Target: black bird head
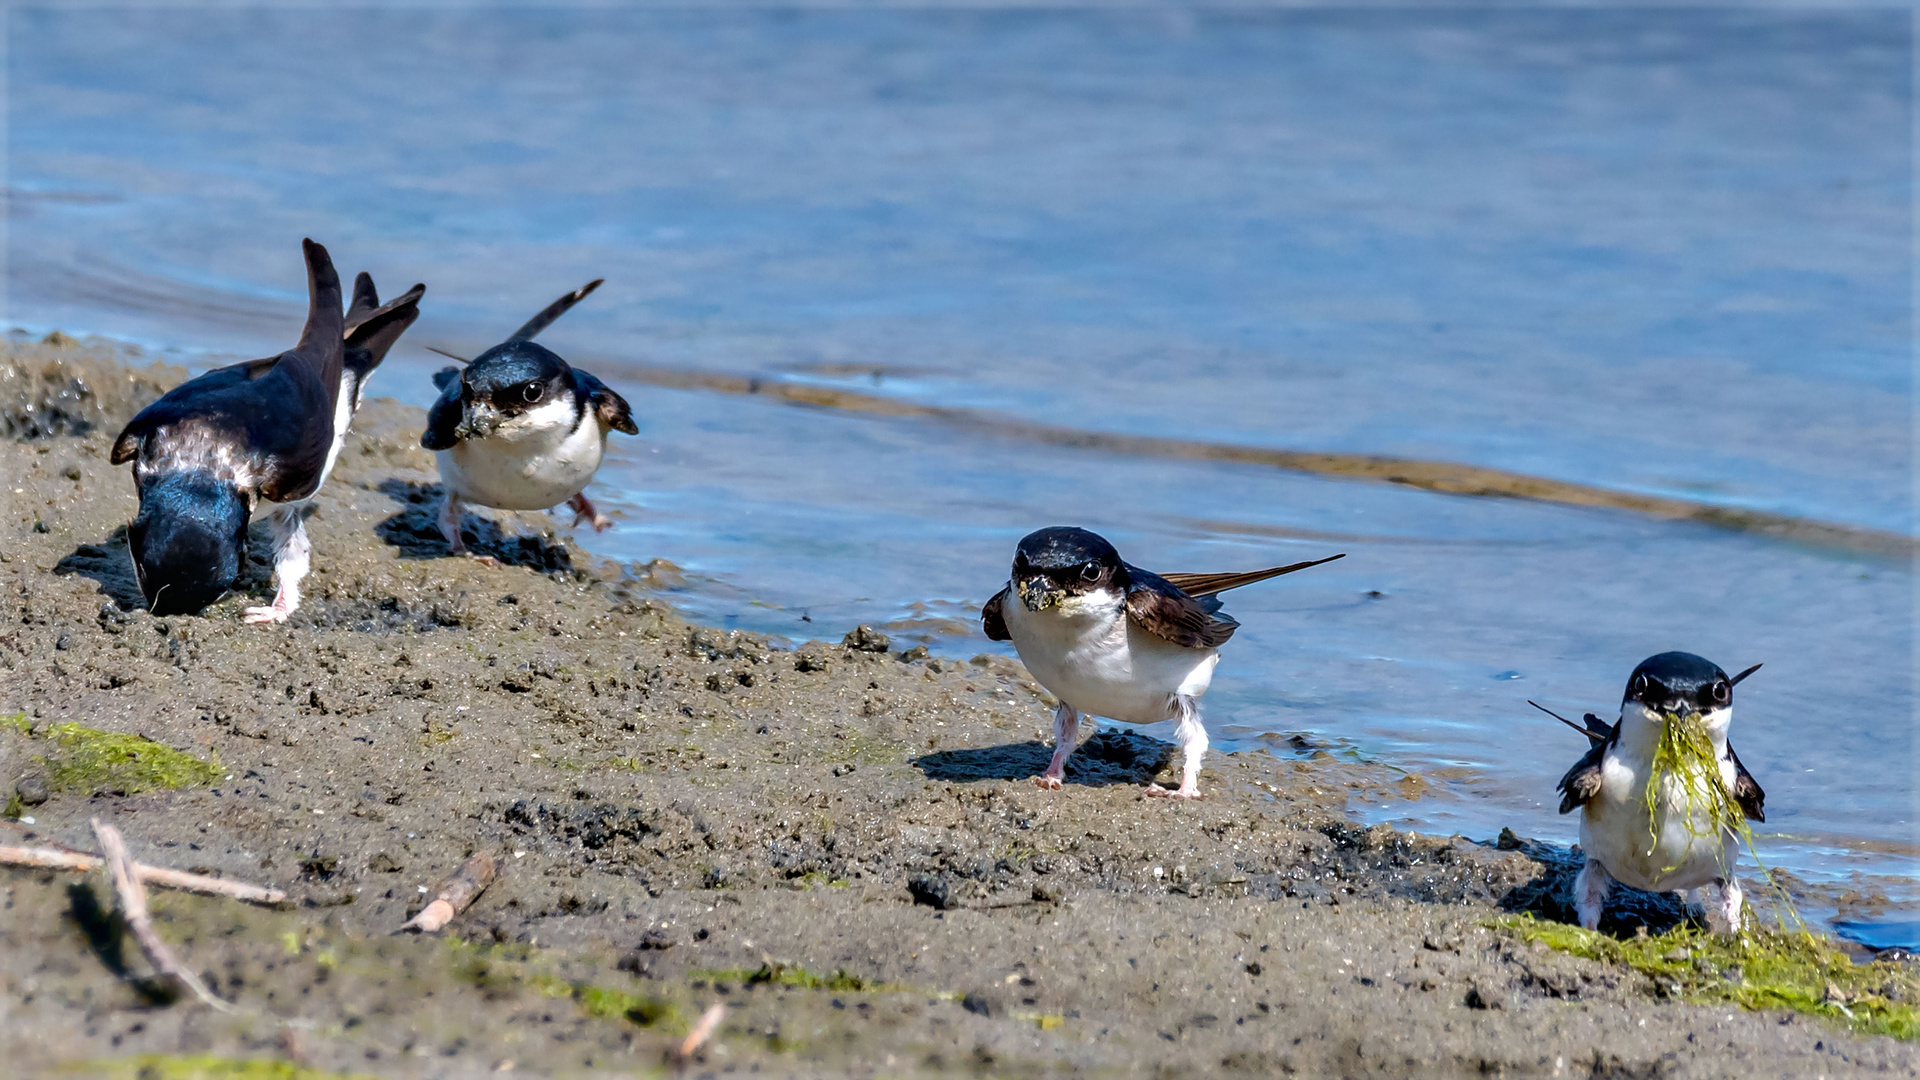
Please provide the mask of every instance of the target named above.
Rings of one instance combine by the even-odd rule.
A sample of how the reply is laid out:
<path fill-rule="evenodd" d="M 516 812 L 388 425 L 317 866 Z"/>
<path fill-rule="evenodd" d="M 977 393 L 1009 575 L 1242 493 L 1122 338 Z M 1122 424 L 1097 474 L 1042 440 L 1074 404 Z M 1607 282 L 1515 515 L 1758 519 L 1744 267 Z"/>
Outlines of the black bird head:
<path fill-rule="evenodd" d="M 197 613 L 228 590 L 239 575 L 247 556 L 247 527 L 250 513 L 247 501 L 233 485 L 200 471 L 158 475 L 141 484 L 139 513 L 126 533 L 137 579 L 150 610 L 156 615 Z"/>
<path fill-rule="evenodd" d="M 1021 539 L 1012 566 L 1012 582 L 1022 603 L 1031 611 L 1042 611 L 1070 599 L 1103 589 L 1124 591 L 1128 584 L 1126 569 L 1115 548 L 1101 536 L 1081 528 L 1060 526 L 1038 530 Z"/>
<path fill-rule="evenodd" d="M 484 438 L 500 427 L 531 411 L 561 400 L 571 409 L 576 408 L 569 365 L 555 353 L 529 340 L 512 339 L 487 350 L 459 372 L 462 419 L 455 433 L 459 439 Z"/>
<path fill-rule="evenodd" d="M 1642 662 L 1630 676 L 1622 703 L 1637 702 L 1657 716 L 1693 714 L 1703 715 L 1730 707 L 1734 681 L 1720 667 L 1697 655 L 1676 651 L 1655 655 Z"/>

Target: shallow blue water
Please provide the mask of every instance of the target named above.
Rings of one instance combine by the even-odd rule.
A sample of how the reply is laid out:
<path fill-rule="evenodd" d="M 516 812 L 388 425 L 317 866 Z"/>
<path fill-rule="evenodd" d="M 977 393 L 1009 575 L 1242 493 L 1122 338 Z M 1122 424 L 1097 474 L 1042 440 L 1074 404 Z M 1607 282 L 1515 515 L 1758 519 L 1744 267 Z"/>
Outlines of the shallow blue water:
<path fill-rule="evenodd" d="M 634 362 L 793 379 L 1072 426 L 1270 446 L 1434 457 L 1912 534 L 1912 26 L 1896 12 L 815 12 L 416 11 L 385 13 L 14 10 L 8 16 L 9 303 L 13 324 L 130 337 L 194 363 L 274 352 L 296 333 L 304 296 L 295 240 L 311 234 L 391 290 L 428 281 L 427 314 L 380 373 L 375 391 L 428 401 L 429 345 L 484 348 L 560 292 L 600 275 L 609 283 L 541 339 L 628 393 L 643 420 L 593 490 L 620 526 L 585 543 L 622 559 L 667 558 L 690 571 L 683 604 L 700 617 L 800 638 L 886 621 L 963 655 L 990 647 L 960 623 L 1003 581 L 1013 542 L 1031 527 L 1073 521 L 1106 532 L 1133 561 L 1164 570 L 1236 569 L 1348 551 L 1348 560 L 1229 596 L 1241 623 L 1206 705 L 1217 742 L 1246 747 L 1291 731 L 1443 781 L 1435 797 L 1365 811 L 1434 829 L 1573 837 L 1550 790 L 1581 742 L 1524 704 L 1605 712 L 1638 659 L 1672 647 L 1764 671 L 1742 687 L 1734 742 L 1768 791 L 1767 855 L 1804 877 L 1904 892 L 1916 870 L 1912 575 L 1906 565 L 1609 513 L 1362 485 L 1235 465 L 1161 461 L 1023 444 L 943 427 L 641 386 L 620 376 Z"/>

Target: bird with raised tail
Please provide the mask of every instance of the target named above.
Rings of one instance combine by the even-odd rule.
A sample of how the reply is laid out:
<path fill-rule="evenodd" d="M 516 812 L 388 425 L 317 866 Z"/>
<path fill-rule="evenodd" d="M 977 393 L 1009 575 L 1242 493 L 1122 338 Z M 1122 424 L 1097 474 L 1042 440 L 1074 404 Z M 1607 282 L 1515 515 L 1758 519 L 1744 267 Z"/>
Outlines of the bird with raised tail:
<path fill-rule="evenodd" d="M 1053 790 L 1062 786 L 1066 762 L 1078 743 L 1081 719 L 1099 716 L 1135 725 L 1178 719 L 1174 739 L 1184 755 L 1179 789 L 1147 785 L 1150 797 L 1199 798 L 1197 779 L 1208 740 L 1197 705 L 1209 686 L 1223 646 L 1240 624 L 1221 611 L 1220 592 L 1339 559 L 1343 555 L 1243 573 L 1155 574 L 1124 562 L 1108 540 L 1077 527 L 1049 527 L 1029 534 L 1019 542 L 1008 585 L 982 608 L 983 629 L 991 640 L 1011 641 L 1026 667 L 1059 701 L 1054 718 L 1055 751 L 1037 785 Z"/>
<path fill-rule="evenodd" d="M 1719 921 L 1733 932 L 1742 924 L 1742 891 L 1733 873 L 1738 842 L 1733 815 L 1764 822 L 1764 792 L 1736 755 L 1729 741 L 1733 687 L 1759 668 L 1758 664 L 1730 678 L 1721 668 L 1697 655 L 1675 651 L 1652 656 L 1635 668 L 1626 686 L 1618 722 L 1610 725 L 1589 712 L 1583 727 L 1556 716 L 1589 738 L 1590 749 L 1559 782 L 1562 815 L 1581 809 L 1580 842 L 1586 861 L 1574 884 L 1575 909 L 1581 926 L 1596 929 L 1614 881 L 1645 891 L 1674 891 L 1682 896 L 1711 883 L 1720 889 Z M 1662 769 L 1650 797 L 1649 788 L 1662 740 L 1678 735 L 1668 727 L 1696 723 L 1710 749 L 1712 774 L 1690 777 L 1686 760 Z"/>
<path fill-rule="evenodd" d="M 611 525 L 583 492 L 601 465 L 609 431 L 638 434 L 628 402 L 594 376 L 579 369 L 531 339 L 603 283 L 597 279 L 555 301 L 500 344 L 480 354 L 462 368 L 447 367 L 434 376 L 442 393 L 430 409 L 422 446 L 435 452 L 446 496 L 438 522 L 454 555 L 468 552 L 460 530 L 464 503 L 508 510 L 543 510 L 565 503 L 575 511 L 575 526 L 588 521 L 598 532 Z"/>
<path fill-rule="evenodd" d="M 270 605 L 246 608 L 247 622 L 282 622 L 300 606 L 300 584 L 309 569 L 311 549 L 304 526 L 305 513 L 335 464 L 369 376 L 417 315 L 423 284 L 382 306 L 369 274 L 357 276 L 352 308 L 343 314 L 340 279 L 324 246 L 305 240 L 310 313 L 297 346 L 277 356 L 214 369 L 175 388 L 137 414 L 115 440 L 109 459 L 115 465 L 131 461 L 141 509 L 126 531 L 139 588 L 155 614 L 196 613 L 230 588 L 246 564 L 249 520 L 261 502 L 270 505 L 277 595 Z"/>

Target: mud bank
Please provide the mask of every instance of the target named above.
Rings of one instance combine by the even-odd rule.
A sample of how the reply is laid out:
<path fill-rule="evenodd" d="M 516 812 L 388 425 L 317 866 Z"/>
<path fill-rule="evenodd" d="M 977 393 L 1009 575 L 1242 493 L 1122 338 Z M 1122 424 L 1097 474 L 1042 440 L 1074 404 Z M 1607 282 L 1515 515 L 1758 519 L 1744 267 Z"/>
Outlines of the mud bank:
<path fill-rule="evenodd" d="M 168 1000 L 107 912 L 113 900 L 99 877 L 0 870 L 0 1042 L 16 1075 L 189 1075 L 212 1060 L 281 1059 L 330 1073 L 400 1077 L 623 1075 L 666 1068 L 664 1054 L 712 1002 L 731 1010 L 689 1075 L 1174 1074 L 1662 1076 L 1916 1074 L 1912 1044 L 1854 1036 L 1814 1018 L 1665 999 L 1656 979 L 1555 952 L 1490 924 L 1511 909 L 1561 910 L 1564 854 L 1519 841 L 1490 846 L 1352 825 L 1347 800 L 1400 777 L 1338 761 L 1214 755 L 1193 806 L 1143 799 L 1140 784 L 1167 773 L 1170 746 L 1124 733 L 1101 733 L 1075 757 L 1063 792 L 1031 785 L 1047 756 L 1044 696 L 1015 663 L 933 659 L 836 626 L 795 650 L 682 622 L 648 575 L 594 561 L 538 516 L 475 519 L 474 546 L 502 566 L 449 558 L 432 524 L 436 482 L 415 409 L 370 402 L 309 525 L 315 549 L 306 605 L 286 627 L 242 626 L 238 609 L 272 593 L 258 560 L 245 590 L 198 617 L 153 618 L 140 609 L 120 531 L 136 507 L 129 477 L 106 463 L 109 440 L 133 409 L 181 376 L 105 346 L 13 344 L 0 369 L 0 533 L 0 713 L 0 770 L 19 822 L 0 826 L 0 843 L 57 842 L 90 849 L 94 815 L 122 828 L 138 860 L 285 887 L 295 899 L 278 911 L 180 894 L 153 894 L 161 933 L 235 1012 Z M 503 875 L 441 939 L 393 935 L 435 885 L 476 849 L 499 854 Z M 105 766 L 81 756 L 89 730 L 150 739 L 155 753 L 122 739 Z"/>

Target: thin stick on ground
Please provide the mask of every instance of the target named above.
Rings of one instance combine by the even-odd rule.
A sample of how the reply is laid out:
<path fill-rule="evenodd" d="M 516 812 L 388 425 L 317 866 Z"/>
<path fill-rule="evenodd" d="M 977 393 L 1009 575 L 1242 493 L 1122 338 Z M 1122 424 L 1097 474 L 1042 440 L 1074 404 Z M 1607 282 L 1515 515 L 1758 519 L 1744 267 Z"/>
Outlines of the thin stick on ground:
<path fill-rule="evenodd" d="M 465 861 L 441 887 L 432 901 L 415 916 L 401 927 L 402 931 L 433 933 L 443 928 L 470 905 L 473 901 L 497 876 L 497 862 L 491 855 L 484 852 L 476 852 Z"/>
<path fill-rule="evenodd" d="M 95 818 L 90 822 L 103 850 L 122 916 L 150 964 L 160 976 L 169 978 L 208 1005 L 222 1012 L 233 1012 L 233 1006 L 214 995 L 176 959 L 154 929 L 143 886 L 117 829 Z"/>
<path fill-rule="evenodd" d="M 726 1008 L 723 1004 L 715 1003 L 707 1008 L 696 1022 L 687 1036 L 675 1051 L 675 1060 L 682 1064 L 688 1061 L 712 1035 L 726 1014 Z"/>
<path fill-rule="evenodd" d="M 132 866 L 136 878 L 144 884 L 208 895 L 225 896 L 244 901 L 271 905 L 286 901 L 286 893 L 281 890 L 163 868 L 135 862 Z M 8 846 L 0 844 L 0 865 L 59 870 L 91 871 L 105 866 L 105 859 L 91 854 L 58 848 Z"/>

